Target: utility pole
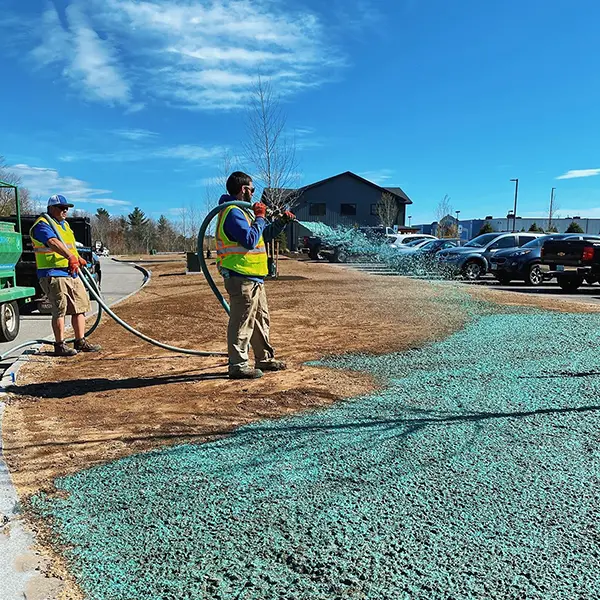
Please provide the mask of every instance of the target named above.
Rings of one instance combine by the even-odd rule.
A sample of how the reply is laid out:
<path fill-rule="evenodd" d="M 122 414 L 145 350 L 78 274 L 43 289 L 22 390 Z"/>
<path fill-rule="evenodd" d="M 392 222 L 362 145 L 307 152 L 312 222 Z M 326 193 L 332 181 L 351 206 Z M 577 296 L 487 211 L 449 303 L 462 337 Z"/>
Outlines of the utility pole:
<path fill-rule="evenodd" d="M 519 180 L 517 177 L 516 179 L 512 179 L 509 181 L 514 182 L 515 182 L 515 192 L 514 203 L 513 224 L 513 232 L 517 231 L 516 230 L 516 224 L 517 208 L 518 190 Z"/>
<path fill-rule="evenodd" d="M 551 195 L 549 211 L 548 227 L 548 231 L 551 228 L 552 224 L 553 208 L 555 192 L 556 188 L 554 186 L 551 191 Z"/>

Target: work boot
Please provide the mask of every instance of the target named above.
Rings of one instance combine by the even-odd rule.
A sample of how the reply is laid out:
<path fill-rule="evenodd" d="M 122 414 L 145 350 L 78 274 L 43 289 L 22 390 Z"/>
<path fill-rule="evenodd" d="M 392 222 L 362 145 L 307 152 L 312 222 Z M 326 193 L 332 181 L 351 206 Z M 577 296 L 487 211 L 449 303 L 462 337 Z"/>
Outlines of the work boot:
<path fill-rule="evenodd" d="M 259 362 L 256 363 L 256 368 L 265 371 L 279 371 L 284 370 L 288 367 L 285 362 L 281 360 L 271 359 L 271 360 Z"/>
<path fill-rule="evenodd" d="M 254 369 L 248 366 L 244 366 L 242 367 L 230 367 L 229 372 L 229 378 L 234 379 L 257 379 L 263 377 L 263 372 L 259 369 Z"/>
<path fill-rule="evenodd" d="M 78 354 L 77 350 L 74 349 L 67 346 L 65 342 L 54 343 L 54 355 L 64 357 L 70 357 L 74 356 Z"/>
<path fill-rule="evenodd" d="M 103 348 L 99 345 L 95 345 L 90 343 L 86 338 L 81 338 L 83 339 L 75 340 L 74 346 L 76 351 L 83 352 L 98 352 Z"/>

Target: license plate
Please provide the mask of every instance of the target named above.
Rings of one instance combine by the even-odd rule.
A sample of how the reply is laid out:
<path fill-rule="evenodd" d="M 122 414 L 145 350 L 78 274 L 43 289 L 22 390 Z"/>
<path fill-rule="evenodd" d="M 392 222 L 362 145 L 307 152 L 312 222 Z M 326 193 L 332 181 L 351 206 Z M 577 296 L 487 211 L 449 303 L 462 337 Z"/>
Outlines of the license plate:
<path fill-rule="evenodd" d="M 493 271 L 498 269 L 498 266 L 494 264 L 491 264 L 489 269 Z"/>
<path fill-rule="evenodd" d="M 559 271 L 564 271 L 564 265 L 556 265 L 556 270 Z"/>

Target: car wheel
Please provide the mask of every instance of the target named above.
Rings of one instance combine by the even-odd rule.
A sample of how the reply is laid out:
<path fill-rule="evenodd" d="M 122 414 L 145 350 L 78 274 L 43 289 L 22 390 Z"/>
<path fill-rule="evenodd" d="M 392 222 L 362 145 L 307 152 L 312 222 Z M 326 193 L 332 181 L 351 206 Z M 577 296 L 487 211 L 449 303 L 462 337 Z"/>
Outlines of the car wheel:
<path fill-rule="evenodd" d="M 346 263 L 348 259 L 348 254 L 343 250 L 337 250 L 334 254 L 334 262 L 341 263 Z"/>
<path fill-rule="evenodd" d="M 319 258 L 319 254 L 318 249 L 312 249 L 312 247 L 309 251 L 308 255 L 310 259 L 314 260 L 318 260 Z"/>
<path fill-rule="evenodd" d="M 5 342 L 13 341 L 18 336 L 20 325 L 18 305 L 16 301 L 12 302 L 7 302 L 0 305 L 0 341 Z"/>
<path fill-rule="evenodd" d="M 483 269 L 481 264 L 476 261 L 468 261 L 463 268 L 463 276 L 468 280 L 473 281 L 479 279 L 483 273 Z"/>
<path fill-rule="evenodd" d="M 564 292 L 573 292 L 577 290 L 581 285 L 583 281 L 581 277 L 577 276 L 572 276 L 558 275 L 557 280 L 558 284 Z"/>
<path fill-rule="evenodd" d="M 589 275 L 584 278 L 585 282 L 589 285 L 593 285 L 599 281 L 597 276 Z"/>
<path fill-rule="evenodd" d="M 540 264 L 534 264 L 529 267 L 528 274 L 526 279 L 526 283 L 532 286 L 538 286 L 542 285 L 544 281 L 543 275 Z"/>

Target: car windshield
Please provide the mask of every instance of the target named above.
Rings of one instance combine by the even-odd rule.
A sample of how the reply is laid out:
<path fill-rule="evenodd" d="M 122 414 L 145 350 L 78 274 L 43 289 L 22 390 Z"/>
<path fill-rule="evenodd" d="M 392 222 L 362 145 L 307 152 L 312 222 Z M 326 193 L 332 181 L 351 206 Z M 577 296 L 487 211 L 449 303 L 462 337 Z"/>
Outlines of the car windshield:
<path fill-rule="evenodd" d="M 440 240 L 431 240 L 426 242 L 419 246 L 419 249 L 428 250 L 433 248 L 440 244 Z"/>
<path fill-rule="evenodd" d="M 489 234 L 484 234 L 477 237 L 465 244 L 465 247 L 478 247 L 480 248 L 485 246 L 502 234 L 496 233 L 491 233 Z"/>
<path fill-rule="evenodd" d="M 419 238 L 415 239 L 409 239 L 404 245 L 406 246 L 413 247 L 423 243 L 424 240 L 422 238 Z"/>

